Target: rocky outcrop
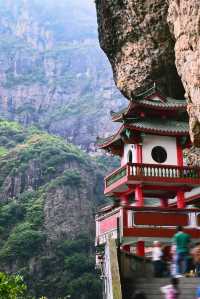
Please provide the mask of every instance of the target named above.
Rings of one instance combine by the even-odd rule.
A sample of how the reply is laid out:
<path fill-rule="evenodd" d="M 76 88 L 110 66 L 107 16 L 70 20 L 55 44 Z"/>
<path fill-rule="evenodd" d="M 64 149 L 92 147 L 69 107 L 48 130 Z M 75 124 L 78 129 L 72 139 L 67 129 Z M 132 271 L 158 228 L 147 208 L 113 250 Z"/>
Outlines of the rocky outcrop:
<path fill-rule="evenodd" d="M 183 97 L 184 91 L 175 66 L 174 45 L 174 41 L 170 33 L 167 21 L 168 5 L 166 0 L 146 1 L 136 0 L 118 0 L 114 1 L 100 0 L 96 0 L 97 13 L 98 17 L 100 45 L 107 55 L 112 65 L 115 81 L 117 86 L 126 97 L 130 99 L 143 88 L 151 85 L 156 81 L 166 94 L 178 98 Z"/>
<path fill-rule="evenodd" d="M 143 88 L 151 84 L 155 81 L 167 95 L 170 95 L 176 98 L 186 97 L 188 101 L 188 111 L 190 118 L 190 134 L 192 143 L 197 147 L 200 147 L 200 42 L 200 4 L 198 0 L 168 0 L 145 1 L 135 0 L 115 0 L 117 1 L 96 0 L 98 19 L 100 44 L 110 60 L 113 70 L 116 84 L 128 99 L 131 99 L 138 91 L 140 87 Z M 194 158 L 194 147 L 191 153 Z"/>
<path fill-rule="evenodd" d="M 176 66 L 186 92 L 186 97 L 188 100 L 188 111 L 190 118 L 190 133 L 191 139 L 195 146 L 200 147 L 200 4 L 198 0 L 194 0 L 188 1 L 184 0 L 180 1 L 174 0 L 170 0 L 169 3 L 168 20 L 170 28 L 175 40 L 175 46 Z"/>

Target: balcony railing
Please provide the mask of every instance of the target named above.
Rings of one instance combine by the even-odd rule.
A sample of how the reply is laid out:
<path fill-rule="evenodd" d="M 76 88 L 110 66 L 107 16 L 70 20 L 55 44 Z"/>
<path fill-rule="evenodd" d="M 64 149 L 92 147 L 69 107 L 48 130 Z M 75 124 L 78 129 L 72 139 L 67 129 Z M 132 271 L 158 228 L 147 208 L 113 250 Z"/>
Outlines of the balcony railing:
<path fill-rule="evenodd" d="M 106 186 L 107 187 L 111 186 L 114 183 L 127 176 L 129 178 L 133 177 L 137 178 L 146 177 L 150 177 L 178 179 L 187 179 L 200 180 L 200 168 L 192 167 L 181 167 L 170 165 L 164 165 L 146 164 L 142 164 L 136 163 L 130 164 L 130 163 L 113 172 L 111 175 L 107 176 L 105 180 Z"/>

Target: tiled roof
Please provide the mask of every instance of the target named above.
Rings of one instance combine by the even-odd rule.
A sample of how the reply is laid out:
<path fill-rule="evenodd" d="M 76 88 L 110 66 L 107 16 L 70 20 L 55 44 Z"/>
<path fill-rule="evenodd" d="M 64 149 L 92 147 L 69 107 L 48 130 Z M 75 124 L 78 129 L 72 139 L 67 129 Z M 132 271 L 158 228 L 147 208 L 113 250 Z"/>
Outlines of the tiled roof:
<path fill-rule="evenodd" d="M 162 92 L 156 84 L 155 82 L 153 85 L 153 86 L 146 90 L 146 89 L 142 92 L 140 92 L 140 93 L 133 96 L 133 100 L 138 100 L 151 97 L 152 96 L 155 94 L 159 94 L 164 101 L 166 98 L 166 96 L 162 94 Z"/>
<path fill-rule="evenodd" d="M 156 119 L 149 119 L 143 118 L 145 119 L 139 119 L 131 121 L 131 118 L 130 121 L 125 125 L 123 125 L 117 133 L 106 138 L 98 138 L 96 143 L 97 147 L 102 148 L 103 148 L 120 140 L 121 140 L 121 134 L 124 130 L 125 129 L 131 129 L 137 131 L 144 132 L 152 134 L 160 134 L 168 136 L 170 135 L 181 136 L 189 135 L 189 126 L 187 122 L 181 121 L 177 121 L 165 119 L 160 120 Z"/>
<path fill-rule="evenodd" d="M 121 116 L 123 115 L 121 114 L 126 114 L 128 112 L 129 108 L 129 106 L 125 108 L 124 108 L 117 112 L 115 112 L 111 111 L 110 113 L 112 118 L 117 118 Z"/>
<path fill-rule="evenodd" d="M 119 130 L 115 133 L 117 134 L 114 134 L 106 138 L 97 138 L 96 142 L 96 146 L 100 148 L 104 147 L 110 144 L 111 143 L 118 141 L 121 139 L 121 135 L 120 135 L 124 128 L 124 126 L 121 126 Z"/>
<path fill-rule="evenodd" d="M 170 120 L 164 119 L 156 120 L 158 119 L 152 119 L 150 120 L 145 118 L 143 119 L 131 121 L 129 122 L 128 127 L 141 131 L 144 131 L 142 130 L 152 133 L 157 133 L 161 132 L 163 133 L 178 134 L 183 135 L 188 134 L 189 130 L 189 126 L 187 122 Z"/>
<path fill-rule="evenodd" d="M 124 118 L 132 112 L 134 112 L 134 109 L 139 106 L 144 107 L 151 108 L 157 110 L 177 110 L 186 111 L 187 103 L 185 99 L 178 100 L 173 98 L 164 96 L 155 85 L 153 87 L 146 91 L 135 96 L 129 104 L 128 107 L 124 108 L 118 112 L 111 112 L 112 120 L 114 121 L 118 121 L 122 120 L 124 115 Z"/>
<path fill-rule="evenodd" d="M 148 107 L 161 110 L 161 109 L 168 110 L 175 109 L 180 110 L 178 109 L 185 110 L 186 110 L 187 104 L 186 100 L 178 100 L 168 97 L 167 96 L 166 101 L 162 101 L 149 99 L 141 99 L 136 102 L 132 102 L 134 106 L 134 103 L 137 107 L 139 105 Z M 130 110 L 131 112 L 131 103 L 130 103 L 128 107 L 124 108 L 121 110 L 117 112 L 111 112 L 111 116 L 113 120 L 117 119 L 122 118 L 122 115 L 127 115 Z"/>
<path fill-rule="evenodd" d="M 149 106 L 157 108 L 157 107 L 165 109 L 178 108 L 176 109 L 183 108 L 187 109 L 186 108 L 187 105 L 186 100 L 178 100 L 168 97 L 167 97 L 165 102 L 161 101 L 152 100 L 148 99 L 142 99 L 138 101 L 138 103 L 147 106 Z"/>
<path fill-rule="evenodd" d="M 97 138 L 96 143 L 97 146 L 100 147 L 101 147 L 101 145 L 109 143 L 110 141 L 114 141 L 115 135 L 112 135 L 106 138 Z"/>

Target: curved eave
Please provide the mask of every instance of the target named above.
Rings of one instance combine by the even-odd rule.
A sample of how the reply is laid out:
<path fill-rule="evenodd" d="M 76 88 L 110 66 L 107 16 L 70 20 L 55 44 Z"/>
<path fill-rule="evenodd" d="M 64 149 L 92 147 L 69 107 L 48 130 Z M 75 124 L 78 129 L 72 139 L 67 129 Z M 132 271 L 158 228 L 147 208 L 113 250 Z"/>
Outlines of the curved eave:
<path fill-rule="evenodd" d="M 132 106 L 132 102 L 130 102 L 128 106 L 128 107 L 125 108 L 118 112 L 114 113 L 115 112 L 111 113 L 112 121 L 114 122 L 121 121 L 123 120 L 123 116 L 126 116 L 131 109 L 133 105 Z"/>
<path fill-rule="evenodd" d="M 109 113 L 111 114 L 112 121 L 114 121 L 119 118 L 122 117 L 123 113 L 125 115 L 128 111 L 129 110 L 129 106 L 125 108 L 118 112 L 113 112 Z"/>
<path fill-rule="evenodd" d="M 147 133 L 158 135 L 171 136 L 188 136 L 189 134 L 189 130 L 181 130 L 165 129 L 152 127 L 150 128 L 146 126 L 141 126 L 137 124 L 130 124 L 132 125 L 128 125 L 125 127 L 136 131 Z"/>
<path fill-rule="evenodd" d="M 119 122 L 123 121 L 124 118 L 128 117 L 132 109 L 137 107 L 137 108 L 141 107 L 146 108 L 148 108 L 160 111 L 175 111 L 186 112 L 187 107 L 187 103 L 186 102 L 182 103 L 174 103 L 164 102 L 166 103 L 158 102 L 153 102 L 146 100 L 140 100 L 142 101 L 137 101 L 131 102 L 127 108 L 117 113 L 112 113 L 112 121 L 115 122 Z"/>
<path fill-rule="evenodd" d="M 120 133 L 123 131 L 124 127 L 123 125 L 122 128 L 121 126 L 117 133 L 108 137 L 109 138 L 102 139 L 102 141 L 100 140 L 98 141 L 97 139 L 96 145 L 98 148 L 103 149 L 104 149 L 112 144 L 114 144 L 114 143 L 119 141 L 121 138 Z"/>
<path fill-rule="evenodd" d="M 176 111 L 186 111 L 187 107 L 187 104 L 186 103 L 182 104 L 174 104 L 172 105 L 168 104 L 168 106 L 165 102 L 165 104 L 161 103 L 142 102 L 138 103 L 138 106 L 148 108 L 153 108 L 155 110 L 159 110 Z"/>

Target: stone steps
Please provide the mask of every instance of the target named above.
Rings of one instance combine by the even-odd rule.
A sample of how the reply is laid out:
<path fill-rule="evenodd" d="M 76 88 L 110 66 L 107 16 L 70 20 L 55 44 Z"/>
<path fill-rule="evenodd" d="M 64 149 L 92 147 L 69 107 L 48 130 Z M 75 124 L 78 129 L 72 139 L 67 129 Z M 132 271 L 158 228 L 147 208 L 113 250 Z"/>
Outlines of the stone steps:
<path fill-rule="evenodd" d="M 170 283 L 170 279 L 166 278 L 157 278 L 151 279 L 153 278 L 149 279 L 140 279 L 136 282 L 136 286 L 138 290 L 140 290 L 144 291 L 147 296 L 148 299 L 160 299 L 165 298 L 164 294 L 161 293 L 160 288 Z M 186 278 L 184 277 L 179 279 L 179 286 L 181 293 L 179 299 L 196 299 L 195 295 L 197 286 L 200 285 L 200 279 L 198 278 Z"/>
<path fill-rule="evenodd" d="M 161 293 L 160 288 L 161 287 L 166 285 L 170 283 L 170 279 L 166 278 L 151 278 L 147 279 L 143 278 L 145 279 L 138 279 L 135 283 L 136 289 L 144 291 L 147 296 L 147 299 L 160 299 L 165 298 L 163 294 Z M 180 278 L 179 281 L 179 285 L 181 293 L 179 299 L 196 299 L 195 292 L 196 294 L 196 289 L 200 284 L 200 278 Z M 123 298 L 126 299 L 130 299 L 128 298 Z"/>

